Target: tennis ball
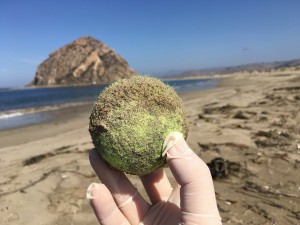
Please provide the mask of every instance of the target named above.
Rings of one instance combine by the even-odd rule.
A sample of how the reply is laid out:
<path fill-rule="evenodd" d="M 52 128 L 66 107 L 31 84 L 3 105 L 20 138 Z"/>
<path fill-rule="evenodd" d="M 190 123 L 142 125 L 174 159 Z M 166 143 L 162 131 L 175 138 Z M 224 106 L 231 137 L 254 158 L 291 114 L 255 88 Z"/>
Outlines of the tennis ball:
<path fill-rule="evenodd" d="M 166 158 L 162 156 L 164 140 L 170 132 L 175 131 L 183 133 L 184 137 L 187 138 L 188 128 L 187 117 L 183 107 L 182 101 L 173 89 L 156 78 L 137 76 L 128 79 L 124 79 L 116 82 L 107 87 L 99 96 L 91 112 L 90 119 L 89 131 L 95 147 L 105 161 L 112 167 L 129 174 L 140 175 L 144 175 L 152 172 L 166 165 Z"/>

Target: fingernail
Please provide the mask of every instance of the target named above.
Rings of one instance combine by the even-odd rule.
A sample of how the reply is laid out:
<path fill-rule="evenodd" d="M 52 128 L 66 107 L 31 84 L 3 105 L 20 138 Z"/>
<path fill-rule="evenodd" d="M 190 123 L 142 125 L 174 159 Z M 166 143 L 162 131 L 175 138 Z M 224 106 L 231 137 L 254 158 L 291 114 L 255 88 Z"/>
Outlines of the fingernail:
<path fill-rule="evenodd" d="M 88 187 L 87 190 L 86 197 L 89 202 L 90 203 L 93 198 L 94 200 L 93 194 L 93 190 L 97 189 L 99 188 L 99 184 L 95 183 L 91 183 Z"/>
<path fill-rule="evenodd" d="M 164 142 L 164 151 L 162 154 L 163 156 L 167 154 L 168 156 L 175 157 L 183 156 L 189 153 L 190 152 L 190 148 L 189 147 L 184 139 L 183 134 L 179 132 L 171 132 L 166 138 Z"/>

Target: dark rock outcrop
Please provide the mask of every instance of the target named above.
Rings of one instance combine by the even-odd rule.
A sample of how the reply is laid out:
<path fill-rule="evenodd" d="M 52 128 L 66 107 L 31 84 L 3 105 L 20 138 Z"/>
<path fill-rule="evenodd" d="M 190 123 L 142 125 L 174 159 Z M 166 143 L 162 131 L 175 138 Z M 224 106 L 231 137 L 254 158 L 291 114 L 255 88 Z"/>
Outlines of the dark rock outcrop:
<path fill-rule="evenodd" d="M 107 83 L 120 79 L 130 77 L 136 74 L 128 65 L 128 63 L 111 49 L 101 42 L 91 37 L 87 36 L 78 39 L 50 54 L 48 59 L 47 59 L 38 66 L 34 80 L 32 81 L 30 85 L 43 86 L 66 85 L 83 85 Z"/>

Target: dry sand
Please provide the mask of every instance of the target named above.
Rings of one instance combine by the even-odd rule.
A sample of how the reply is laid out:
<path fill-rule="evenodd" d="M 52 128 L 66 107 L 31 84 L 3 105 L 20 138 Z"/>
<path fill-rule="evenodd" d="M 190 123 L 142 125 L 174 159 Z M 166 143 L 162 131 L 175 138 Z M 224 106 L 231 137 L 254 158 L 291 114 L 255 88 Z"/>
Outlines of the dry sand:
<path fill-rule="evenodd" d="M 186 106 L 191 124 L 191 130 L 188 141 L 193 150 L 208 163 L 217 158 L 210 164 L 213 175 L 218 177 L 214 181 L 219 208 L 224 224 L 299 224 L 300 214 L 300 74 L 291 73 L 283 75 L 235 75 L 221 81 L 220 87 L 208 90 L 180 94 Z M 39 224 L 43 225 L 58 224 L 97 224 L 96 218 L 85 198 L 86 189 L 89 184 L 97 180 L 88 162 L 88 152 L 93 147 L 88 132 L 88 118 L 92 105 L 78 107 L 61 110 L 59 116 L 54 120 L 41 124 L 0 131 L 0 224 Z M 132 182 L 142 191 L 141 184 L 137 177 L 131 176 Z M 175 181 L 167 170 L 171 180 Z"/>

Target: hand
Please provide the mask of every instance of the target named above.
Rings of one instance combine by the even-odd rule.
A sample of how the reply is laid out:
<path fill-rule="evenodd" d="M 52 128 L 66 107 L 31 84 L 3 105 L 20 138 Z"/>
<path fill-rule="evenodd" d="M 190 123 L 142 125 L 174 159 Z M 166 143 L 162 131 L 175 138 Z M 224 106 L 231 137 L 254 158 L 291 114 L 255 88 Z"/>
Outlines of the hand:
<path fill-rule="evenodd" d="M 183 138 L 180 138 L 176 144 L 167 151 L 167 162 L 178 184 L 173 190 L 165 173 L 162 169 L 150 174 L 140 177 L 140 178 L 152 204 L 148 203 L 131 183 L 124 173 L 111 168 L 104 162 L 96 151 L 92 150 L 90 154 L 90 162 L 97 175 L 103 184 L 98 184 L 94 183 L 90 185 L 87 192 L 87 196 L 98 220 L 103 225 L 143 225 L 169 225 L 183 224 L 188 225 L 222 225 L 217 206 L 213 184 L 210 172 L 207 166 L 189 147 Z"/>

